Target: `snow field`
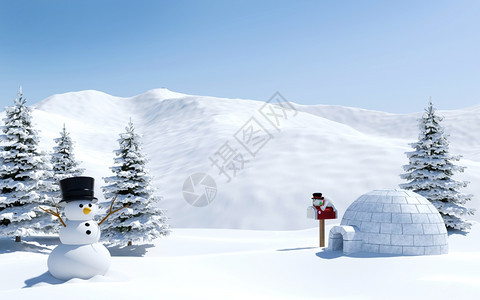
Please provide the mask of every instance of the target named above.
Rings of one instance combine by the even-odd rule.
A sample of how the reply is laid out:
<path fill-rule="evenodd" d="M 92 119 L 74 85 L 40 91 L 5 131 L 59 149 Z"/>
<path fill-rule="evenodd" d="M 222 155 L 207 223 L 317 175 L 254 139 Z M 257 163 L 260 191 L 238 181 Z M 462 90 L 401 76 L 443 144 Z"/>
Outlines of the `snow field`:
<path fill-rule="evenodd" d="M 33 297 L 41 299 L 55 295 L 68 294 L 70 299 L 96 299 L 101 298 L 130 299 L 134 297 L 140 299 L 222 299 L 226 297 L 234 299 L 396 299 L 476 299 L 480 292 L 480 242 L 480 228 L 476 223 L 470 235 L 453 235 L 449 236 L 450 252 L 446 255 L 403 257 L 376 255 L 362 253 L 354 256 L 344 256 L 339 252 L 325 252 L 318 248 L 318 228 L 295 231 L 270 231 L 211 229 L 175 229 L 169 237 L 157 240 L 152 248 L 137 248 L 132 252 L 126 253 L 119 250 L 111 250 L 113 255 L 111 268 L 105 276 L 97 276 L 89 280 L 73 279 L 63 284 L 46 273 L 46 262 L 49 250 L 54 247 L 54 238 L 45 238 L 28 242 L 30 253 L 17 249 L 7 251 L 14 242 L 10 240 L 0 239 L 0 264 L 2 271 L 10 274 L 0 281 L 0 294 L 1 298 L 29 299 Z M 327 225 L 327 232 L 338 222 Z M 146 253 L 144 257 L 134 256 Z"/>

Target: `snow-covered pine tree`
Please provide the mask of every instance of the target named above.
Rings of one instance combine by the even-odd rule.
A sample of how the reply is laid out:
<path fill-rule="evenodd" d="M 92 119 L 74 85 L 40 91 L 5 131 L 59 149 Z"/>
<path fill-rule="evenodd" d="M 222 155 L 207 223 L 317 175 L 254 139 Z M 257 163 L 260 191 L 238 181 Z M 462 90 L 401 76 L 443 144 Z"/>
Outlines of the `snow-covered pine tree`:
<path fill-rule="evenodd" d="M 1 127 L 4 134 L 0 136 L 0 230 L 6 235 L 14 235 L 18 243 L 21 236 L 27 236 L 35 234 L 53 232 L 55 225 L 50 215 L 44 213 L 39 209 L 40 205 L 49 204 L 47 193 L 51 188 L 47 179 L 52 174 L 48 170 L 48 160 L 45 154 L 38 151 L 38 138 L 37 131 L 33 129 L 31 117 L 32 109 L 26 105 L 26 100 L 23 96 L 20 88 L 18 98 L 14 100 L 14 106 L 5 108 L 6 116 L 3 120 L 5 125 Z"/>
<path fill-rule="evenodd" d="M 106 221 L 105 226 L 102 230 L 102 236 L 106 243 L 113 245 L 120 245 L 124 243 L 128 245 L 137 244 L 145 244 L 158 237 L 168 235 L 169 231 L 167 223 L 167 218 L 164 210 L 155 207 L 155 203 L 161 198 L 153 195 L 154 190 L 151 186 L 151 178 L 147 169 L 145 168 L 146 160 L 142 152 L 139 135 L 135 133 L 133 124 L 130 119 L 125 133 L 121 133 L 118 141 L 121 148 L 115 151 L 114 166 L 110 168 L 115 175 L 104 179 L 107 185 L 102 188 L 105 198 L 112 200 L 117 197 L 112 207 L 111 211 L 122 207 L 129 204 L 129 207 L 122 210 L 120 214 Z"/>
<path fill-rule="evenodd" d="M 67 132 L 64 124 L 62 131 L 60 133 L 60 137 L 54 139 L 56 146 L 53 147 L 53 151 L 50 162 L 51 162 L 53 171 L 54 189 L 57 194 L 60 190 L 59 184 L 60 180 L 71 177 L 80 176 L 84 173 L 84 169 L 78 167 L 80 163 L 76 161 L 73 151 L 73 143 L 69 133 Z"/>
<path fill-rule="evenodd" d="M 431 99 L 429 105 L 419 123 L 420 132 L 418 142 L 410 144 L 416 151 L 406 153 L 409 159 L 409 164 L 402 167 L 408 173 L 399 175 L 401 178 L 410 182 L 398 185 L 402 188 L 412 190 L 428 199 L 438 210 L 442 216 L 447 229 L 456 229 L 464 231 L 468 231 L 471 226 L 471 222 L 464 220 L 463 217 L 468 214 L 473 214 L 474 210 L 465 207 L 464 204 L 474 196 L 458 192 L 460 188 L 467 186 L 468 182 L 464 181 L 459 181 L 452 179 L 454 172 L 463 172 L 465 167 L 455 165 L 451 162 L 459 160 L 461 156 L 453 156 L 449 154 L 449 143 L 443 127 L 440 123 L 444 119 L 436 114 Z"/>

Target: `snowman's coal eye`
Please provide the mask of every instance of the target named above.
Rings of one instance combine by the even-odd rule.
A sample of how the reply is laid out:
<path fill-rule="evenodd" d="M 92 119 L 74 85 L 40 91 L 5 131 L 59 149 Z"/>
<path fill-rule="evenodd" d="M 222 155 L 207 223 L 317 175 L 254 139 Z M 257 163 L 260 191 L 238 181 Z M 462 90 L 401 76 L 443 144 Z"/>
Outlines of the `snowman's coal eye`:
<path fill-rule="evenodd" d="M 92 204 L 88 204 L 89 207 L 92 207 Z"/>
<path fill-rule="evenodd" d="M 83 208 L 83 204 L 80 204 L 79 207 L 82 208 Z"/>

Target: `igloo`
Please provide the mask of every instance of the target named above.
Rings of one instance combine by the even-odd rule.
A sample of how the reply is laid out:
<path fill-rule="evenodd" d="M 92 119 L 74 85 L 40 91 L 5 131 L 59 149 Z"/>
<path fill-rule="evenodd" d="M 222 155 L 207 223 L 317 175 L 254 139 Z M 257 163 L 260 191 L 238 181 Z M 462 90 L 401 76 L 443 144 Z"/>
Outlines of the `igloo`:
<path fill-rule="evenodd" d="M 441 216 L 435 207 L 424 197 L 411 191 L 395 189 L 375 190 L 361 196 L 350 205 L 345 212 L 340 226 L 335 226 L 330 230 L 328 248 L 330 250 L 343 250 L 344 254 L 351 254 L 357 252 L 369 252 L 398 255 L 431 255 L 448 253 L 448 238 L 447 231 Z"/>

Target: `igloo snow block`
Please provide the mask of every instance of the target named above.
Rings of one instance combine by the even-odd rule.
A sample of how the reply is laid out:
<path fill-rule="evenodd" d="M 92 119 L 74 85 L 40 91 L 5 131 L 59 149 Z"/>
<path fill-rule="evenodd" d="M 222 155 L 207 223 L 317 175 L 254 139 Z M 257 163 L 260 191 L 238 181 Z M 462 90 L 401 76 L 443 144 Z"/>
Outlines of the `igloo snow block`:
<path fill-rule="evenodd" d="M 333 251 L 341 250 L 346 254 L 351 254 L 357 252 L 371 252 L 395 255 L 435 255 L 448 253 L 448 235 L 442 217 L 433 205 L 425 198 L 415 192 L 399 189 L 388 189 L 384 190 L 375 190 L 361 196 L 350 205 L 345 212 L 340 226 L 335 226 L 330 230 L 328 249 Z"/>

